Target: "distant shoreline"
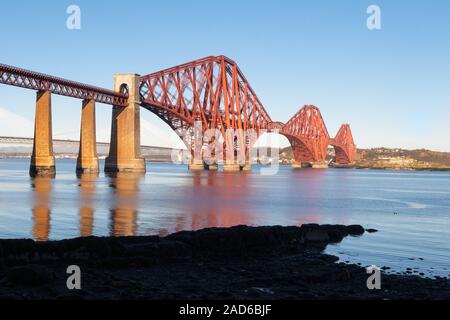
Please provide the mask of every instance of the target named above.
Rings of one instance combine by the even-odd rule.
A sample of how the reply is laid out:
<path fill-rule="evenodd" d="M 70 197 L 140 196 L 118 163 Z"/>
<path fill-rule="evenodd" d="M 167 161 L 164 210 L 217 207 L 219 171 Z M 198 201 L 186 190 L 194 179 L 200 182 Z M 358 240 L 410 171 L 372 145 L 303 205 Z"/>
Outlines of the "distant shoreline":
<path fill-rule="evenodd" d="M 450 172 L 450 167 L 408 167 L 372 166 L 356 165 L 358 164 L 348 165 L 344 165 L 332 164 L 329 168 L 344 169 L 372 170 L 383 171 L 419 171 L 442 172 Z M 23 159 L 28 160 L 32 158 L 29 156 L 0 156 L 0 160 L 19 160 Z M 171 159 L 144 158 L 146 162 L 163 163 L 172 163 Z M 60 156 L 56 155 L 56 160 L 76 160 L 76 156 Z M 291 163 L 280 163 L 280 166 L 291 166 Z M 100 157 L 100 160 L 104 160 L 104 157 Z"/>
<path fill-rule="evenodd" d="M 353 165 L 345 166 L 334 165 L 331 167 L 339 169 L 349 169 L 368 170 L 389 171 L 429 171 L 448 172 L 450 171 L 450 167 L 443 167 L 445 168 L 439 167 L 422 168 L 406 167 L 390 167 L 388 166 L 384 167 L 372 166 L 374 167 L 368 166 Z"/>

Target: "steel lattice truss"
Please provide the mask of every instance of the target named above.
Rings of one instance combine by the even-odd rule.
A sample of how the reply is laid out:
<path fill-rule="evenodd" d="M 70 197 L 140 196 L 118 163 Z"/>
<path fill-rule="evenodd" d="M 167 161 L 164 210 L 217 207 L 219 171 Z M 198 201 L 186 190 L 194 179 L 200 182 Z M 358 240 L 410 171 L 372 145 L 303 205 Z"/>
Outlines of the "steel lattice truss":
<path fill-rule="evenodd" d="M 349 124 L 343 124 L 340 128 L 334 139 L 331 139 L 330 144 L 334 146 L 336 158 L 336 162 L 340 164 L 348 164 L 353 162 L 356 151 L 356 146 L 354 142 L 353 138 Z"/>
<path fill-rule="evenodd" d="M 335 138 L 330 138 L 329 134 L 319 109 L 311 105 L 307 105 L 302 108 L 284 125 L 277 123 L 270 125 L 277 129 L 281 127 L 280 133 L 286 136 L 291 144 L 295 161 L 304 163 L 309 162 L 322 162 L 326 160 L 328 145 L 335 147 L 336 162 L 340 164 L 348 164 L 352 162 L 356 153 L 356 146 L 353 139 L 349 124 L 342 125 Z"/>
<path fill-rule="evenodd" d="M 254 129 L 258 138 L 262 130 L 272 131 L 277 130 L 288 138 L 292 146 L 295 159 L 300 162 L 319 162 L 325 160 L 328 146 L 333 145 L 336 150 L 336 158 L 339 163 L 348 163 L 352 161 L 356 148 L 351 137 L 351 131 L 348 125 L 342 127 L 335 139 L 331 139 L 319 109 L 310 105 L 302 107 L 286 124 L 279 122 L 273 122 L 235 62 L 223 56 L 201 59 L 141 77 L 140 91 L 142 106 L 154 113 L 175 130 L 183 129 L 192 131 L 193 126 L 196 121 L 201 121 L 203 132 L 209 129 L 220 129 L 224 137 L 227 129 L 240 130 Z M 246 147 L 246 157 L 250 148 Z"/>
<path fill-rule="evenodd" d="M 258 136 L 261 130 L 265 130 L 272 121 L 262 104 L 235 62 L 223 56 L 209 57 L 141 77 L 140 92 L 143 106 L 156 114 L 174 129 L 190 129 L 196 121 L 201 121 L 203 131 L 210 129 L 219 129 L 225 137 L 227 129 L 246 131 L 253 128 Z"/>
<path fill-rule="evenodd" d="M 0 83 L 35 90 L 41 90 L 48 91 L 54 94 L 83 99 L 92 99 L 100 103 L 125 107 L 127 104 L 127 100 L 128 96 L 126 94 L 118 93 L 109 90 L 72 81 L 15 67 L 2 64 L 0 64 Z"/>
<path fill-rule="evenodd" d="M 356 148 L 349 124 L 342 125 L 335 138 L 330 137 L 319 109 L 311 105 L 303 106 L 285 125 L 281 122 L 273 122 L 236 63 L 225 56 L 218 56 L 201 59 L 141 77 L 139 87 L 142 106 L 154 113 L 175 130 L 185 129 L 190 137 L 194 136 L 194 125 L 201 123 L 202 134 L 209 129 L 219 129 L 223 137 L 228 137 L 226 130 L 230 129 L 237 134 L 230 140 L 225 140 L 225 147 L 236 153 L 236 145 L 242 145 L 246 148 L 239 148 L 242 157 L 248 158 L 249 150 L 262 132 L 276 130 L 290 140 L 295 160 L 299 162 L 320 162 L 325 160 L 328 146 L 332 145 L 336 152 L 336 163 L 347 164 L 352 162 L 356 153 Z M 97 102 L 122 107 L 127 107 L 128 92 L 120 93 L 11 66 L 0 64 L 0 83 L 30 89 L 48 91 L 55 94 L 82 99 L 92 99 Z M 248 130 L 252 130 L 252 139 L 245 135 Z M 186 143 L 192 148 L 193 143 Z"/>
<path fill-rule="evenodd" d="M 295 160 L 301 162 L 317 162 L 322 161 L 325 159 L 330 138 L 329 134 L 322 117 L 320 111 L 317 107 L 310 105 L 306 105 L 297 112 L 283 127 L 280 133 L 286 136 L 290 141 L 293 151 Z"/>

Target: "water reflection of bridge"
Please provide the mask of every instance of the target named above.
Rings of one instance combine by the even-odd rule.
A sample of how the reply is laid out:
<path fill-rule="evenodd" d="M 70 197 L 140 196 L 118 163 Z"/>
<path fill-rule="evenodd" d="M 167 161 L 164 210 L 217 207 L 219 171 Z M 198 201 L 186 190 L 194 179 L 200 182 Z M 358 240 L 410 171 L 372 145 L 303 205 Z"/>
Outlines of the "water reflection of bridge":
<path fill-rule="evenodd" d="M 111 207 L 110 214 L 110 234 L 113 236 L 131 236 L 136 234 L 137 204 L 139 192 L 139 184 L 144 175 L 137 173 L 117 173 L 110 176 L 109 186 L 114 194 L 114 202 Z M 36 241 L 45 241 L 49 239 L 51 228 L 51 215 L 53 184 L 55 180 L 50 177 L 38 176 L 32 179 L 32 188 L 34 189 L 33 200 L 34 204 L 32 209 L 33 217 L 33 236 Z M 94 223 L 94 216 L 96 208 L 96 192 L 98 175 L 94 174 L 83 174 L 78 176 L 78 185 L 80 190 L 79 229 L 79 235 L 84 237 L 93 235 Z"/>
<path fill-rule="evenodd" d="M 131 236 L 141 234 L 158 234 L 162 236 L 184 230 L 195 230 L 212 227 L 229 227 L 237 225 L 261 225 L 273 218 L 277 221 L 292 225 L 299 225 L 305 223 L 323 223 L 322 219 L 327 216 L 327 197 L 333 197 L 333 187 L 346 182 L 345 176 L 326 175 L 325 170 L 306 170 L 294 173 L 290 179 L 279 179 L 275 189 L 265 180 L 261 176 L 250 173 L 242 174 L 234 174 L 218 172 L 196 172 L 183 176 L 182 184 L 175 183 L 166 189 L 162 190 L 163 198 L 156 201 L 147 190 L 141 190 L 146 175 L 139 173 L 125 173 L 121 172 L 107 176 L 107 187 L 105 195 L 104 182 L 97 174 L 83 174 L 78 176 L 78 230 L 78 235 L 84 237 L 95 234 L 94 225 L 101 229 L 107 228 L 109 236 Z M 55 180 L 49 177 L 39 177 L 32 178 L 33 198 L 32 212 L 33 216 L 33 238 L 39 241 L 48 240 L 51 232 L 52 200 L 57 193 L 54 186 Z M 301 213 L 291 200 L 302 193 Z M 335 221 L 328 221 L 335 223 L 348 222 L 345 212 Z M 169 205 L 170 211 L 163 209 L 164 204 L 176 195 L 176 200 Z M 272 207 L 267 204 L 272 198 L 274 202 Z M 267 198 L 259 204 L 259 199 L 263 196 Z M 160 184 L 156 184 L 151 188 L 161 188 Z M 279 209 L 285 203 L 291 203 L 286 207 Z M 107 221 L 103 220 L 106 212 Z M 98 215 L 96 224 L 96 210 Z"/>
<path fill-rule="evenodd" d="M 207 227 L 226 227 L 243 224 L 252 224 L 253 216 L 249 208 L 237 199 L 245 199 L 245 193 L 248 188 L 249 176 L 228 174 L 219 177 L 212 173 L 203 173 L 197 172 L 188 177 L 192 180 L 182 188 L 183 197 L 192 199 L 185 206 L 185 210 L 182 215 L 177 215 L 173 225 L 169 226 L 170 232 L 191 229 L 195 230 Z M 140 173 L 119 173 L 108 176 L 109 191 L 112 195 L 111 199 L 109 221 L 109 235 L 114 236 L 132 236 L 138 234 L 137 225 L 140 191 L 140 185 L 145 176 Z M 33 197 L 32 213 L 33 217 L 33 238 L 38 241 L 45 241 L 50 238 L 52 209 L 52 194 L 54 190 L 54 181 L 51 177 L 37 176 L 32 179 Z M 99 178 L 97 174 L 83 174 L 78 176 L 79 198 L 79 236 L 86 237 L 94 234 L 95 213 L 99 198 L 97 194 L 97 187 Z M 161 229 L 159 233 L 163 235 L 169 233 L 168 229 Z M 211 193 L 211 188 L 222 191 Z"/>

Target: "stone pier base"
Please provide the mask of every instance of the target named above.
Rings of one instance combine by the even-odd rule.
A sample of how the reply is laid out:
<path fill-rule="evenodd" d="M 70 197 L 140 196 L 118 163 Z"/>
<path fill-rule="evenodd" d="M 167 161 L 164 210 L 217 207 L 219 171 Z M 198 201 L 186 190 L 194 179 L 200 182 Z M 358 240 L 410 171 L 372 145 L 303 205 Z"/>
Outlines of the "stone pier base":
<path fill-rule="evenodd" d="M 201 171 L 205 170 L 206 166 L 203 162 L 193 162 L 188 165 L 188 170 L 193 171 Z"/>
<path fill-rule="evenodd" d="M 316 169 L 323 169 L 328 168 L 328 163 L 326 162 L 319 162 L 315 163 L 311 163 L 311 168 Z"/>
<path fill-rule="evenodd" d="M 293 169 L 310 168 L 317 169 L 321 169 L 328 168 L 328 164 L 325 162 L 307 163 L 294 162 L 291 164 Z"/>
<path fill-rule="evenodd" d="M 37 94 L 36 103 L 34 136 L 33 149 L 29 172 L 31 177 L 40 176 L 55 176 L 56 172 L 55 165 L 55 159 L 53 153 L 52 125 L 51 94 L 49 91 L 39 91 Z"/>
<path fill-rule="evenodd" d="M 302 167 L 302 163 L 300 162 L 293 162 L 291 165 L 293 169 L 301 169 Z"/>
<path fill-rule="evenodd" d="M 121 158 L 117 159 L 116 158 L 108 157 L 105 161 L 105 173 L 115 173 L 119 172 L 132 173 L 146 173 L 146 168 L 145 159 L 141 158 L 142 159 L 125 159 Z"/>
<path fill-rule="evenodd" d="M 225 163 L 224 166 L 224 172 L 237 172 L 241 170 L 241 165 L 240 167 L 239 163 L 234 163 L 228 164 L 230 163 Z"/>
<path fill-rule="evenodd" d="M 98 174 L 99 172 L 99 165 L 98 158 L 78 158 L 77 160 L 77 164 L 76 173 L 79 174 Z"/>
<path fill-rule="evenodd" d="M 248 162 L 244 163 L 246 164 L 240 166 L 240 170 L 243 171 L 251 171 L 252 169 L 252 164 Z"/>
<path fill-rule="evenodd" d="M 205 165 L 207 170 L 212 171 L 217 171 L 218 169 L 218 164 L 214 162 L 212 163 L 210 163 Z"/>
<path fill-rule="evenodd" d="M 52 177 L 56 176 L 56 169 L 55 165 L 47 166 L 38 166 L 31 164 L 30 166 L 29 173 L 31 177 L 41 176 L 45 176 Z M 45 159 L 45 161 L 49 161 L 49 159 Z M 42 160 L 39 161 L 42 162 Z"/>

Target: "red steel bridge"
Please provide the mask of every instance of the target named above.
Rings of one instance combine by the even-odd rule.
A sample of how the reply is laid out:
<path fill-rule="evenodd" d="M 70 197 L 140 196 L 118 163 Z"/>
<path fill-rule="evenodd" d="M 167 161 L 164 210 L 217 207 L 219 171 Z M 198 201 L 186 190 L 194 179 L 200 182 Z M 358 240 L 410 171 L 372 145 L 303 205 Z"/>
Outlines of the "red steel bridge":
<path fill-rule="evenodd" d="M 143 76 L 132 74 L 115 75 L 115 90 L 109 90 L 11 66 L 0 64 L 0 83 L 37 91 L 34 149 L 30 173 L 54 172 L 54 163 L 52 145 L 51 116 L 51 94 L 62 95 L 82 100 L 82 119 L 80 135 L 80 152 L 77 171 L 98 171 L 98 162 L 95 146 L 95 102 L 112 105 L 113 113 L 111 131 L 111 150 L 105 166 L 105 171 L 145 171 L 145 166 L 140 153 L 140 139 L 139 110 L 143 108 L 155 114 L 174 130 L 184 130 L 193 134 L 193 129 L 196 123 L 201 124 L 202 133 L 212 129 L 220 131 L 224 138 L 223 145 L 229 170 L 242 169 L 243 165 L 236 163 L 236 152 L 240 152 L 243 159 L 248 163 L 250 151 L 255 141 L 245 136 L 245 132 L 250 130 L 258 137 L 265 132 L 277 132 L 287 137 L 291 144 L 296 163 L 324 163 L 328 147 L 334 146 L 337 164 L 350 164 L 354 159 L 356 148 L 349 124 L 343 124 L 334 138 L 330 136 L 319 109 L 311 105 L 304 106 L 286 123 L 273 121 L 235 61 L 223 56 L 211 56 Z M 188 148 L 194 156 L 194 144 L 187 144 Z M 230 131 L 237 133 L 232 137 L 228 136 Z M 192 162 L 192 169 L 196 168 Z"/>

